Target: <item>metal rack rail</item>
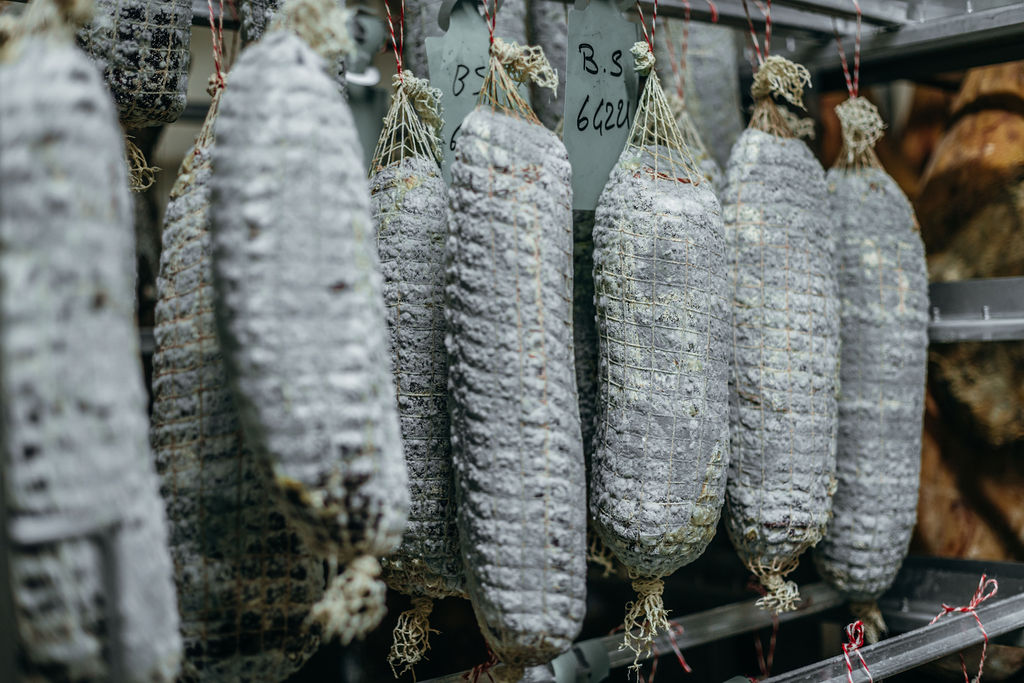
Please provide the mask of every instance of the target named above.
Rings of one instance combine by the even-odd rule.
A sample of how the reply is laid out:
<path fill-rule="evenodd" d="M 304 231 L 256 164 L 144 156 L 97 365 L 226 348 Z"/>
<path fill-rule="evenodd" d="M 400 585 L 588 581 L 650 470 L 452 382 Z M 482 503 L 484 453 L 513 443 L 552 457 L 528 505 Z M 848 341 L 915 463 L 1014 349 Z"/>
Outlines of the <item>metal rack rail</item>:
<path fill-rule="evenodd" d="M 1009 277 L 941 283 L 932 283 L 929 288 L 930 310 L 929 336 L 932 343 L 968 341 L 1003 341 L 1024 339 L 1024 277 Z"/>
<path fill-rule="evenodd" d="M 862 82 L 867 83 L 914 77 L 1024 58 L 1024 2 L 1008 2 L 1004 0 L 859 0 L 863 24 L 862 51 Z M 802 63 L 815 75 L 814 82 L 820 88 L 828 89 L 842 87 L 842 73 L 834 42 L 836 32 L 841 36 L 848 55 L 853 51 L 856 12 L 850 0 L 774 0 L 772 12 L 773 31 L 776 36 L 793 38 L 793 42 L 778 40 L 776 52 Z M 746 30 L 748 24 L 741 0 L 716 0 L 718 23 Z M 667 17 L 684 17 L 686 10 L 685 0 L 658 0 L 659 15 Z M 208 26 L 210 7 L 206 0 L 192 0 L 194 26 Z M 693 20 L 707 22 L 712 20 L 712 12 L 706 4 L 692 0 L 690 11 Z M 231 30 L 238 29 L 236 0 L 225 5 L 224 28 Z M 759 29 L 763 29 L 764 18 L 755 9 L 750 17 Z M 645 10 L 653 10 L 653 0 L 640 0 Z M 573 4 L 579 0 L 548 0 Z M 213 11 L 219 13 L 219 3 Z"/>
<path fill-rule="evenodd" d="M 907 559 L 892 587 L 878 602 L 891 631 L 901 634 L 860 649 L 876 680 L 906 671 L 982 642 L 985 638 L 971 614 L 948 616 L 931 625 L 931 620 L 941 611 L 943 601 L 968 602 L 982 573 L 999 581 L 999 594 L 978 608 L 977 613 L 991 642 L 1019 646 L 1024 645 L 1024 564 L 912 557 Z M 749 600 L 674 619 L 675 647 L 684 650 L 773 625 L 770 616 Z M 619 649 L 623 639 L 622 633 L 579 642 L 553 662 L 550 671 L 557 683 L 602 683 L 612 670 L 633 664 L 633 652 Z M 768 679 L 764 683 L 841 683 L 848 680 L 844 657 L 838 656 Z M 803 601 L 799 610 L 778 615 L 780 624 L 832 611 L 844 604 L 844 598 L 823 583 L 801 586 Z M 464 683 L 466 671 L 428 680 L 423 683 Z M 672 645 L 667 634 L 655 640 L 654 652 L 667 653 Z M 868 681 L 864 671 L 854 672 L 854 681 Z M 726 683 L 746 683 L 746 677 L 736 677 Z"/>
<path fill-rule="evenodd" d="M 674 645 L 683 650 L 772 626 L 773 622 L 769 613 L 755 606 L 753 599 L 670 620 L 674 630 Z M 568 651 L 552 662 L 552 667 L 558 683 L 579 681 L 595 683 L 605 680 L 611 670 L 631 665 L 635 659 L 632 650 L 622 650 L 623 635 L 619 633 L 577 643 Z M 801 587 L 802 604 L 798 610 L 778 615 L 779 623 L 786 623 L 839 607 L 845 602 L 838 593 L 822 582 Z M 465 683 L 465 671 L 427 680 L 422 683 Z M 653 645 L 653 651 L 661 653 L 670 652 L 673 644 L 667 633 L 657 637 Z M 642 660 L 651 658 L 649 652 Z"/>

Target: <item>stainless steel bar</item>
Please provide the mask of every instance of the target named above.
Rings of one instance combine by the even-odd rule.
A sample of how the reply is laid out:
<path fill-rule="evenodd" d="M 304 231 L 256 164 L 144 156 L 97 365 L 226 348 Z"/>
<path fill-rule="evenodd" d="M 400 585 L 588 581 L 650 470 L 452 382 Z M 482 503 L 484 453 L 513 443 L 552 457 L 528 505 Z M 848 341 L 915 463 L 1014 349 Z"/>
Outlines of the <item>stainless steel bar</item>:
<path fill-rule="evenodd" d="M 752 600 L 731 604 L 672 620 L 679 633 L 675 637 L 675 645 L 682 650 L 773 625 L 771 615 L 757 607 Z M 633 651 L 619 649 L 624 637 L 619 633 L 578 643 L 553 663 L 556 669 L 569 669 L 578 678 L 592 671 L 619 668 L 634 663 Z M 797 611 L 779 614 L 779 622 L 784 623 L 823 612 L 842 605 L 844 600 L 837 592 L 821 582 L 801 587 L 802 604 Z M 431 679 L 422 683 L 464 683 L 466 671 Z M 666 633 L 655 640 L 654 651 L 662 653 L 671 651 L 670 638 Z M 650 659 L 650 655 L 641 659 Z"/>
<path fill-rule="evenodd" d="M 771 15 L 774 36 L 796 35 L 809 36 L 820 42 L 833 36 L 833 25 L 842 34 L 853 33 L 854 22 L 847 18 L 834 18 L 819 11 L 808 11 L 791 7 L 780 7 L 773 4 Z M 718 24 L 743 29 L 749 28 L 741 0 L 717 0 Z M 682 0 L 658 0 L 658 16 L 681 18 L 685 16 L 686 7 Z M 692 20 L 708 22 L 712 20 L 712 15 L 707 5 L 697 0 L 690 0 Z M 751 7 L 751 18 L 760 35 L 764 28 L 764 17 L 755 7 Z M 645 13 L 653 12 L 653 0 L 641 0 L 641 5 Z"/>
<path fill-rule="evenodd" d="M 917 629 L 864 648 L 860 650 L 875 680 L 895 675 L 983 642 L 985 638 L 972 614 L 957 614 L 944 617 L 933 625 Z M 1018 594 L 997 602 L 993 600 L 977 608 L 977 615 L 990 639 L 1024 627 L 1024 594 Z M 764 683 L 842 683 L 849 680 L 844 658 L 840 655 L 794 671 L 767 679 Z M 857 683 L 870 680 L 861 667 L 854 665 L 853 680 Z"/>
<path fill-rule="evenodd" d="M 931 343 L 952 343 L 970 341 L 1005 341 L 1024 340 L 1024 318 L 979 321 L 941 321 L 929 323 L 929 336 Z"/>
<path fill-rule="evenodd" d="M 897 634 L 925 626 L 932 620 L 942 602 L 959 603 L 966 602 L 975 592 L 982 576 L 998 581 L 999 596 L 1024 594 L 1024 563 L 915 556 L 908 556 L 892 586 L 877 602 L 892 633 Z M 1003 644 L 1017 644 L 1021 642 L 1022 631 L 1016 631 L 1000 639 Z"/>
<path fill-rule="evenodd" d="M 671 620 L 672 624 L 679 627 L 680 633 L 674 636 L 677 647 L 683 650 L 741 634 L 772 626 L 773 621 L 770 613 L 756 606 L 754 600 L 731 604 Z M 837 592 L 822 582 L 800 587 L 802 602 L 797 611 L 778 614 L 779 623 L 785 623 L 823 612 L 843 604 L 846 600 Z M 609 654 L 609 659 L 612 669 L 632 664 L 634 660 L 632 651 L 618 649 L 623 641 L 623 634 L 614 634 L 599 639 Z M 654 650 L 663 653 L 671 651 L 671 640 L 668 634 L 664 634 L 655 639 Z"/>
<path fill-rule="evenodd" d="M 907 23 L 908 3 L 904 1 L 872 0 L 859 0 L 863 23 L 887 26 L 895 26 Z M 773 9 L 778 6 L 786 6 L 807 11 L 821 13 L 840 18 L 855 19 L 857 14 L 854 4 L 851 0 L 774 0 Z"/>
<path fill-rule="evenodd" d="M 1012 5 L 906 24 L 895 30 L 865 28 L 863 35 L 861 77 L 862 83 L 880 82 L 957 70 L 1021 58 L 1024 54 L 1020 47 L 1024 38 L 1024 1 Z M 815 74 L 814 89 L 844 88 L 840 61 L 835 43 L 831 40 L 823 44 L 799 46 L 793 51 L 782 49 L 775 52 L 805 65 Z M 849 33 L 841 30 L 845 51 L 848 56 L 853 54 L 854 42 Z"/>
<path fill-rule="evenodd" d="M 106 607 L 106 627 L 108 635 L 108 675 L 110 682 L 126 681 L 126 647 L 124 641 L 124 629 L 121 604 L 122 566 L 117 541 L 120 523 L 108 526 L 93 538 L 99 548 L 102 566 L 102 583 Z"/>
<path fill-rule="evenodd" d="M 930 308 L 929 336 L 932 342 L 983 341 L 1024 339 L 1024 277 L 1010 277 L 939 283 L 932 283 L 929 288 Z"/>

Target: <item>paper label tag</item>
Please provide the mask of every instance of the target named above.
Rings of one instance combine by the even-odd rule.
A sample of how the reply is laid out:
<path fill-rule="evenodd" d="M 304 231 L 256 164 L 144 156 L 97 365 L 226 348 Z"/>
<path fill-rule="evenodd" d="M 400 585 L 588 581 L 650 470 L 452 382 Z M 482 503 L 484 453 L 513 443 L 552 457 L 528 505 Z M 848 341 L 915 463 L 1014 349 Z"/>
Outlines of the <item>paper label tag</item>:
<path fill-rule="evenodd" d="M 638 27 L 628 21 L 610 0 L 591 0 L 586 10 L 570 9 L 568 20 L 568 55 L 566 69 L 563 138 L 572 168 L 573 210 L 593 210 L 610 173 L 624 146 L 634 117 L 637 103 L 638 79 L 629 50 L 638 38 Z"/>
<path fill-rule="evenodd" d="M 462 0 L 452 9 L 448 31 L 442 36 L 425 39 L 431 85 L 442 90 L 443 124 L 440 134 L 442 151 L 441 169 L 446 182 L 450 182 L 450 167 L 454 157 L 455 144 L 462 121 L 476 106 L 488 63 L 489 53 L 489 35 L 486 24 L 470 0 Z"/>
<path fill-rule="evenodd" d="M 489 34 L 485 20 L 471 0 L 457 0 L 451 12 L 448 31 L 442 36 L 425 39 L 429 73 L 431 85 L 442 90 L 443 124 L 440 134 L 443 157 L 441 167 L 445 182 L 451 182 L 450 167 L 455 155 L 456 143 L 462 122 L 477 104 L 489 61 Z M 529 87 L 521 83 L 517 92 L 529 102 Z"/>

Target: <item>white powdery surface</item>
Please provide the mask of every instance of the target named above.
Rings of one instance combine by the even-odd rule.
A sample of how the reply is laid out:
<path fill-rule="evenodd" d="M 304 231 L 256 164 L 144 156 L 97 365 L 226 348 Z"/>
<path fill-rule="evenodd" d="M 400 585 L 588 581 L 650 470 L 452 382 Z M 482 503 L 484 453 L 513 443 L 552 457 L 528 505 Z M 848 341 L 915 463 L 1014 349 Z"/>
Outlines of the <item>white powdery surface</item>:
<path fill-rule="evenodd" d="M 728 381 L 730 325 L 725 237 L 719 204 L 708 182 L 696 185 L 654 175 L 652 155 L 630 148 L 621 155 L 599 200 L 594 231 L 594 279 L 597 327 L 600 340 L 598 381 L 599 397 L 595 444 L 590 473 L 590 511 L 596 531 L 625 567 L 644 577 L 662 577 L 699 557 L 713 537 L 723 502 L 729 452 Z"/>
<path fill-rule="evenodd" d="M 275 14 L 283 4 L 283 0 L 240 0 L 240 31 L 242 42 L 244 46 L 259 40 L 270 26 Z M 345 59 L 347 55 L 340 55 L 334 61 L 333 67 L 329 67 L 328 73 L 334 79 L 339 90 L 342 94 L 347 96 L 347 82 L 346 77 L 347 69 Z M 345 6 L 344 0 L 338 0 L 341 7 Z"/>
<path fill-rule="evenodd" d="M 209 192 L 211 146 L 205 146 L 188 152 L 165 213 L 156 313 L 153 391 L 152 440 L 171 528 L 170 542 L 179 592 L 179 604 L 185 648 L 185 679 L 199 681 L 281 681 L 299 668 L 319 646 L 319 634 L 304 623 L 311 607 L 323 594 L 323 564 L 304 547 L 276 504 L 270 468 L 245 445 L 215 326 Z"/>
<path fill-rule="evenodd" d="M 448 191 L 435 160 L 411 156 L 378 171 L 371 179 L 372 214 L 377 227 L 377 248 L 382 270 L 404 452 L 410 480 L 410 518 L 400 547 L 383 565 L 390 585 L 403 591 L 438 598 L 463 592 L 463 572 L 459 551 L 448 408 L 448 361 L 445 349 L 444 252 L 449 220 Z"/>
<path fill-rule="evenodd" d="M 185 108 L 190 58 L 192 3 L 188 0 L 96 0 L 93 20 L 78 32 L 79 43 L 89 53 L 104 72 L 104 77 L 118 107 L 122 124 L 128 127 L 143 127 L 175 122 Z"/>
<path fill-rule="evenodd" d="M 833 503 L 833 520 L 828 533 L 814 554 L 820 573 L 834 587 L 856 602 L 877 599 L 892 583 L 905 557 L 916 518 L 927 351 L 927 274 L 924 250 L 910 203 L 892 178 L 879 168 L 829 171 L 827 176 L 832 214 L 836 217 L 839 288 L 842 305 L 842 350 L 837 467 L 838 486 Z"/>
<path fill-rule="evenodd" d="M 77 529 L 117 524 L 113 553 L 119 574 L 116 596 L 103 593 L 101 556 L 94 539 L 81 537 L 4 551 L 10 561 L 18 622 L 19 665 L 24 676 L 52 680 L 108 679 L 105 606 L 116 600 L 125 659 L 124 680 L 134 682 L 172 681 L 177 675 L 181 645 L 165 519 L 147 439 L 146 403 L 134 316 L 135 254 L 122 139 L 112 102 L 98 70 L 79 49 L 47 38 L 30 38 L 20 45 L 12 62 L 0 64 L 0 222 L 2 294 L 0 301 L 0 360 L 5 426 L 3 441 L 7 514 L 12 525 L 46 527 L 71 522 Z"/>
<path fill-rule="evenodd" d="M 829 521 L 835 469 L 839 356 L 839 300 L 834 259 L 834 222 L 829 212 L 823 170 L 803 142 L 749 129 L 742 133 L 730 158 L 722 201 L 733 279 L 732 455 L 727 489 L 726 528 L 741 557 L 752 570 L 773 566 L 791 568 L 805 549 L 821 540 Z"/>
<path fill-rule="evenodd" d="M 452 401 L 452 439 L 457 481 L 459 529 L 468 591 L 485 638 L 499 659 L 514 667 L 545 663 L 568 648 L 580 630 L 585 610 L 585 478 L 573 362 L 572 321 L 572 234 L 570 172 L 566 151 L 555 135 L 542 126 L 480 106 L 465 119 L 457 152 L 451 192 L 452 224 L 447 247 L 449 385 Z"/>
<path fill-rule="evenodd" d="M 407 475 L 401 447 L 382 292 L 362 158 L 351 113 L 325 69 L 323 60 L 292 32 L 276 30 L 245 50 L 236 64 L 214 128 L 217 142 L 213 151 L 212 205 L 216 311 L 221 339 L 247 440 L 272 465 L 276 481 L 288 499 L 286 508 L 315 552 L 329 554 L 343 564 L 358 555 L 381 556 L 397 547 L 405 526 L 408 504 Z"/>

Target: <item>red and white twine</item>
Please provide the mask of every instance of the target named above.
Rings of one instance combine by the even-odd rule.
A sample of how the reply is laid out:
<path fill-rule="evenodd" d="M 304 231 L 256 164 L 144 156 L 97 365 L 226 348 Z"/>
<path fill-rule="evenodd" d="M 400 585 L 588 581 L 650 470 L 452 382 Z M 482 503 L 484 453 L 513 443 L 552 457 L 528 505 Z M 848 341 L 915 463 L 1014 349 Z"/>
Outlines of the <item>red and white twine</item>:
<path fill-rule="evenodd" d="M 217 87 L 223 88 L 225 84 L 222 65 L 223 59 L 223 24 L 224 4 L 223 0 L 219 0 L 219 12 L 218 19 L 215 23 L 214 14 L 214 10 L 212 0 L 207 0 L 212 44 L 212 49 L 215 68 L 215 75 Z"/>
<path fill-rule="evenodd" d="M 485 17 L 485 21 L 488 26 L 490 45 L 494 45 L 494 34 L 496 26 L 496 17 L 498 0 L 492 0 L 491 10 L 488 10 L 488 5 L 487 0 L 483 0 L 483 4 Z"/>
<path fill-rule="evenodd" d="M 385 0 L 386 17 L 393 49 L 395 56 L 397 73 L 399 76 L 400 80 L 404 82 L 404 77 L 402 53 L 404 46 L 404 26 L 405 0 L 401 0 L 397 37 L 389 1 Z"/>
<path fill-rule="evenodd" d="M 764 47 L 763 52 L 752 20 L 750 14 L 747 0 L 742 0 L 742 2 L 758 64 L 759 65 L 764 63 L 770 53 L 770 45 L 772 32 L 771 11 L 771 0 L 752 0 L 757 8 L 760 10 L 764 17 L 765 26 L 764 39 Z"/>
<path fill-rule="evenodd" d="M 869 680 L 873 683 L 873 677 L 863 656 L 860 650 L 864 644 L 864 626 L 862 620 L 858 620 L 846 626 L 845 631 L 849 642 L 842 644 L 842 650 L 848 674 L 848 683 L 853 683 L 853 666 L 850 657 L 851 652 L 856 654 Z"/>
<path fill-rule="evenodd" d="M 998 586 L 996 579 L 989 579 L 986 574 L 982 574 L 977 588 L 970 601 L 966 606 L 952 607 L 943 603 L 941 612 L 933 618 L 929 625 L 936 623 L 940 618 L 948 614 L 963 613 L 971 614 L 975 619 L 984 639 L 979 665 L 978 673 L 974 681 L 979 683 L 982 677 L 989 639 L 988 635 L 976 611 L 983 602 L 997 594 Z M 963 653 L 960 654 L 962 671 L 964 676 L 965 683 L 972 683 L 967 673 Z"/>
<path fill-rule="evenodd" d="M 856 28 L 854 48 L 854 64 L 852 75 L 848 63 L 842 41 L 837 30 L 834 29 L 835 38 L 848 91 L 851 98 L 859 97 L 859 78 L 861 54 L 861 38 L 862 16 L 861 9 L 858 0 L 851 0 L 856 10 Z"/>
<path fill-rule="evenodd" d="M 666 35 L 666 43 L 668 48 L 670 65 L 675 79 L 677 94 L 681 102 L 686 100 L 684 91 L 691 16 L 691 6 L 689 0 L 682 0 L 684 7 L 684 21 L 681 48 L 681 53 L 677 58 L 670 28 L 671 24 L 667 23 L 665 27 Z M 712 23 L 717 23 L 719 15 L 715 3 L 711 0 L 707 0 L 710 10 Z"/>
<path fill-rule="evenodd" d="M 636 7 L 640 19 L 640 23 L 644 37 L 652 54 L 654 53 L 654 43 L 658 4 L 658 0 L 653 0 L 653 5 L 652 18 L 650 32 L 648 33 L 646 22 L 640 0 L 636 0 Z"/>

